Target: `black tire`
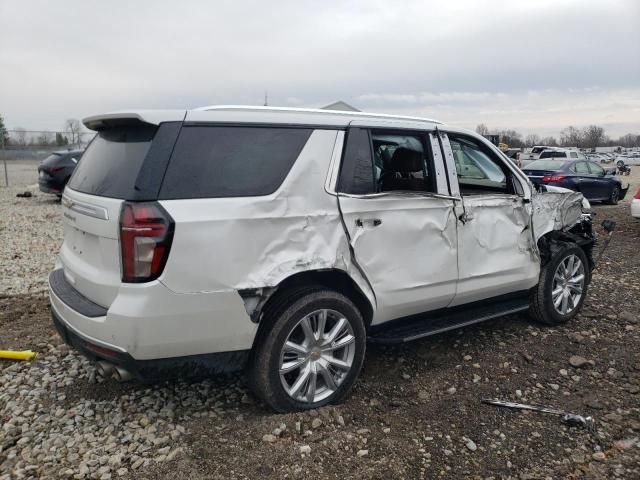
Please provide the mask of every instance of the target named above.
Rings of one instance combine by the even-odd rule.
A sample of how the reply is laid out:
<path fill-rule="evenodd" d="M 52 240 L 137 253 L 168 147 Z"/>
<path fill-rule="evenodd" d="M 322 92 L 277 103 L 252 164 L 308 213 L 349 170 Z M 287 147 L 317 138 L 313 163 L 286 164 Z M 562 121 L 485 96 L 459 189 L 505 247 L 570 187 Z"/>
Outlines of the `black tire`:
<path fill-rule="evenodd" d="M 605 202 L 608 204 L 613 205 L 617 205 L 619 201 L 620 192 L 620 188 L 618 185 L 614 185 L 614 188 L 613 186 L 609 199 Z"/>
<path fill-rule="evenodd" d="M 582 249 L 574 243 L 564 242 L 559 249 L 555 251 L 552 257 L 541 269 L 539 283 L 530 292 L 530 296 L 529 315 L 536 321 L 548 325 L 557 325 L 565 323 L 577 315 L 581 308 L 586 297 L 590 280 L 590 269 L 587 257 Z M 554 276 L 561 262 L 572 255 L 578 257 L 582 263 L 584 270 L 584 284 L 582 288 L 582 294 L 577 304 L 572 310 L 563 315 L 555 307 L 553 303 L 552 294 Z"/>
<path fill-rule="evenodd" d="M 362 367 L 366 348 L 366 331 L 362 315 L 352 301 L 338 292 L 321 287 L 309 287 L 290 292 L 285 292 L 265 313 L 252 353 L 248 369 L 248 384 L 253 393 L 276 411 L 281 412 L 299 411 L 317 408 L 327 404 L 339 403 L 348 395 Z M 308 315 L 320 310 L 328 310 L 337 312 L 349 322 L 355 338 L 353 345 L 351 366 L 345 373 L 337 387 L 329 396 L 318 401 L 301 401 L 289 395 L 282 383 L 280 375 L 281 355 L 285 343 L 300 321 Z"/>

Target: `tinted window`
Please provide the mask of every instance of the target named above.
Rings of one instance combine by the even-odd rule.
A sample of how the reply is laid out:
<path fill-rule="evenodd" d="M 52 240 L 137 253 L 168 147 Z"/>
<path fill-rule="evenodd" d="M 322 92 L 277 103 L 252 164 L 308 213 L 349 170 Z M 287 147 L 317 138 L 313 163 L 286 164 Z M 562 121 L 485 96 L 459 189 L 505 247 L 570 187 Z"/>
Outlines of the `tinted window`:
<path fill-rule="evenodd" d="M 552 151 L 545 151 L 540 155 L 540 159 L 549 158 L 566 158 L 566 152 Z"/>
<path fill-rule="evenodd" d="M 374 172 L 371 151 L 371 143 L 368 130 L 360 128 L 352 128 L 347 131 L 346 145 L 342 162 L 340 177 L 339 191 L 346 193 L 359 195 L 377 192 L 374 181 Z"/>
<path fill-rule="evenodd" d="M 91 143 L 82 156 L 82 161 L 78 163 L 68 185 L 72 189 L 85 193 L 107 197 L 127 199 L 131 197 L 134 189 L 134 185 L 139 171 L 151 144 L 156 128 L 152 127 L 117 127 L 100 132 Z"/>
<path fill-rule="evenodd" d="M 253 127 L 198 126 L 187 126 L 182 129 L 174 149 L 160 192 L 160 199 L 203 198 L 229 197 L 266 195 L 274 192 L 284 180 L 311 134 L 312 129 Z"/>

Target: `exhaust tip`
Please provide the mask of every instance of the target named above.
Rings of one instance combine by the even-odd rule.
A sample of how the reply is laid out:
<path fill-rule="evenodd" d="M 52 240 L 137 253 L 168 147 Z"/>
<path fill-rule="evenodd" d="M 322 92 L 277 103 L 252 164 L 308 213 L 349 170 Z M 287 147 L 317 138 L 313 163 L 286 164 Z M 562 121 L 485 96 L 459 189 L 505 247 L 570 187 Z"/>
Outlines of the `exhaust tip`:
<path fill-rule="evenodd" d="M 113 365 L 107 362 L 103 361 L 98 361 L 96 366 L 96 370 L 99 375 L 106 379 L 111 377 L 114 374 L 115 368 Z"/>
<path fill-rule="evenodd" d="M 113 373 L 113 377 L 116 381 L 121 382 L 126 382 L 132 379 L 133 375 L 128 371 L 120 367 L 116 366 L 115 365 Z"/>

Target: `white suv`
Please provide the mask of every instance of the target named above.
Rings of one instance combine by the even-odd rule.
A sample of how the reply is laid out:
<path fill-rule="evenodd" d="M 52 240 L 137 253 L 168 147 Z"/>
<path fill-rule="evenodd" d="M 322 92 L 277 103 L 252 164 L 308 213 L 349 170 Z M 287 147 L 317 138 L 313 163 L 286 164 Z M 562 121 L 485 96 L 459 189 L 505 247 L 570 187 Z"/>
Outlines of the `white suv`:
<path fill-rule="evenodd" d="M 579 192 L 535 192 L 524 174 L 480 135 L 425 119 L 347 112 L 245 107 L 211 107 L 188 111 L 146 111 L 100 115 L 84 119 L 85 126 L 98 132 L 65 189 L 62 201 L 64 241 L 55 270 L 49 277 L 53 319 L 64 340 L 98 363 L 102 373 L 119 379 L 201 374 L 247 368 L 249 385 L 258 396 L 278 411 L 312 408 L 342 399 L 350 390 L 363 364 L 366 342 L 399 343 L 511 313 L 528 310 L 535 319 L 550 324 L 565 322 L 576 314 L 584 301 L 593 265 L 591 251 L 594 243 L 589 216 L 582 212 Z"/>

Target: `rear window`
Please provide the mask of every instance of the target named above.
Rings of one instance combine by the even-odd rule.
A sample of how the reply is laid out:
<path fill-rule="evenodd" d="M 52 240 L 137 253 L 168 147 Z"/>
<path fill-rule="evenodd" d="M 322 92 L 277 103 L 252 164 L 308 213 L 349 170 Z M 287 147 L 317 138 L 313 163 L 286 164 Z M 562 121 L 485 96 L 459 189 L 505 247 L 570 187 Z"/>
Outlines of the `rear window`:
<path fill-rule="evenodd" d="M 107 197 L 127 199 L 132 197 L 136 180 L 145 157 L 150 147 L 156 128 L 151 126 L 141 126 L 139 127 L 116 127 L 101 132 L 96 136 L 82 156 L 82 160 L 78 164 L 69 182 L 68 186 L 74 190 L 89 194 Z"/>
<path fill-rule="evenodd" d="M 526 165 L 526 170 L 558 170 L 562 168 L 566 162 L 561 160 L 537 160 Z"/>
<path fill-rule="evenodd" d="M 566 152 L 550 151 L 541 152 L 540 159 L 549 158 L 566 158 L 567 156 Z"/>
<path fill-rule="evenodd" d="M 281 185 L 311 134 L 312 129 L 269 127 L 191 126 L 185 126 L 180 133 L 171 158 L 160 192 L 160 199 L 211 198 L 267 195 L 272 193 Z"/>

